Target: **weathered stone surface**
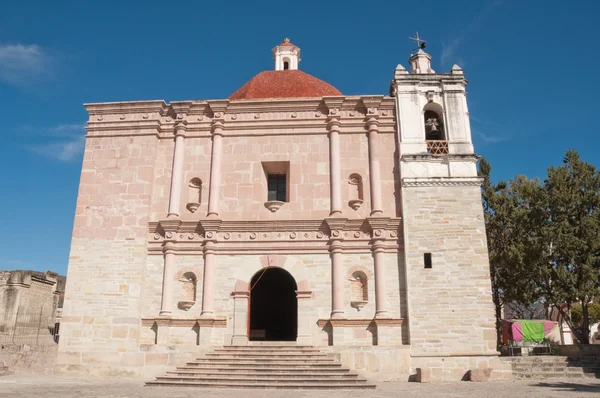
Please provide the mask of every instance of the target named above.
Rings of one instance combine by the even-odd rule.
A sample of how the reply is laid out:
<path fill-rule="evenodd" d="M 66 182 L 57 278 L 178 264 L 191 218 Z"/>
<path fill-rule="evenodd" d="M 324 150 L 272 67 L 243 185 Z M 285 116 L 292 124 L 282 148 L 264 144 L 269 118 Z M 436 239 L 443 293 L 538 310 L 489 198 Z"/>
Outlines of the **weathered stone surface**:
<path fill-rule="evenodd" d="M 484 368 L 486 369 L 473 369 L 469 370 L 468 375 L 468 377 L 469 381 L 478 382 L 483 382 L 488 381 L 492 372 L 492 369 L 488 368 Z"/>

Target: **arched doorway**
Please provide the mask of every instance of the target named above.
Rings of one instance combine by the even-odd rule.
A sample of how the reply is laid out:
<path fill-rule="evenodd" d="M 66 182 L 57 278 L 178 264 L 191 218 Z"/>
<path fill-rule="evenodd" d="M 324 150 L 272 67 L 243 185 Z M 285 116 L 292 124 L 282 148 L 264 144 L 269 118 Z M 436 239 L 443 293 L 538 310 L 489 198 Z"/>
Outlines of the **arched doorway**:
<path fill-rule="evenodd" d="M 297 285 L 292 275 L 282 268 L 273 267 L 264 269 L 255 274 L 251 281 L 250 304 L 250 331 L 249 336 L 250 340 L 285 341 L 295 341 L 297 337 L 297 317 L 298 309 L 296 293 Z"/>

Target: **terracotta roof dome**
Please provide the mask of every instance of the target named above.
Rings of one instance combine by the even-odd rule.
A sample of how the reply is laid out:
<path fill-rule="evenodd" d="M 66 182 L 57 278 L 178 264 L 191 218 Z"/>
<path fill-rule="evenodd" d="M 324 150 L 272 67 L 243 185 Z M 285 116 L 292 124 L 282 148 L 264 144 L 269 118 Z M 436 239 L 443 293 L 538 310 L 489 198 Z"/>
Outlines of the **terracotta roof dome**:
<path fill-rule="evenodd" d="M 272 71 L 264 71 L 258 74 L 228 97 L 231 100 L 256 99 L 277 98 L 310 98 L 326 96 L 341 96 L 342 94 L 339 90 L 329 84 L 306 73 L 299 70 L 274 70 Z"/>

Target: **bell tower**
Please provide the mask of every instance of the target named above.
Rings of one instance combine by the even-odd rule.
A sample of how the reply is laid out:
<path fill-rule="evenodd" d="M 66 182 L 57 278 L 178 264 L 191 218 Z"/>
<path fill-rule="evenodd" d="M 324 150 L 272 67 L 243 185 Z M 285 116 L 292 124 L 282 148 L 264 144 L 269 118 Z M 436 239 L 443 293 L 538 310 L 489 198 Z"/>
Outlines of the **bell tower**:
<path fill-rule="evenodd" d="M 473 149 L 466 96 L 467 81 L 461 68 L 456 65 L 447 73 L 437 73 L 431 66 L 431 56 L 424 51 L 426 42 L 416 35 L 417 49 L 409 58 L 410 71 L 399 64 L 395 70 L 390 90 L 396 101 L 397 122 L 405 263 L 411 347 L 412 367 L 440 367 L 440 372 L 450 372 L 465 355 L 489 362 L 496 353 L 495 319 L 491 295 L 488 254 L 480 191 L 481 180 L 477 175 L 476 163 L 478 158 Z"/>
<path fill-rule="evenodd" d="M 275 63 L 275 70 L 279 71 L 282 70 L 298 70 L 298 64 L 300 61 L 300 48 L 292 44 L 288 38 L 284 38 L 284 42 L 277 46 L 272 49 L 273 56 Z"/>

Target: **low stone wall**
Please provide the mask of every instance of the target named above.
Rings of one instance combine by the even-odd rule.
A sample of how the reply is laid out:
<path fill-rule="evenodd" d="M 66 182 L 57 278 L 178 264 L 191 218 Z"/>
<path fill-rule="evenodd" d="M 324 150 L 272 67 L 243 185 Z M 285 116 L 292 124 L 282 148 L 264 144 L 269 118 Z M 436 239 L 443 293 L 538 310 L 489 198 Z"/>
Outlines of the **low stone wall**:
<path fill-rule="evenodd" d="M 75 352 L 60 352 L 56 361 L 55 374 L 60 375 L 86 375 L 104 377 L 131 378 L 138 378 L 150 379 L 154 377 L 163 375 L 167 370 L 171 370 L 201 356 L 211 349 L 193 345 L 175 345 L 141 344 L 138 351 L 127 351 L 117 352 L 113 351 Z"/>
<path fill-rule="evenodd" d="M 470 370 L 479 369 L 491 369 L 490 380 L 511 380 L 513 376 L 511 362 L 497 356 L 456 355 L 454 356 L 416 356 L 411 359 L 411 364 L 412 374 L 416 375 L 416 369 L 419 368 L 427 370 L 429 381 L 436 382 L 455 381 L 468 380 L 467 374 Z"/>
<path fill-rule="evenodd" d="M 383 381 L 408 381 L 410 373 L 410 346 L 400 347 L 356 346 L 330 346 L 328 347 L 317 347 L 323 352 L 330 352 L 347 367 L 360 373 L 372 381 L 378 382 Z"/>
<path fill-rule="evenodd" d="M 579 344 L 573 344 L 571 345 L 558 345 L 558 351 L 559 355 L 564 356 L 574 357 L 591 356 L 595 356 L 600 357 L 600 345 L 598 344 L 587 345 Z"/>
<path fill-rule="evenodd" d="M 48 345 L 5 345 L 0 345 L 0 369 L 3 365 L 9 368 L 6 374 L 27 375 L 53 375 L 57 357 L 58 349 L 58 344 Z"/>

